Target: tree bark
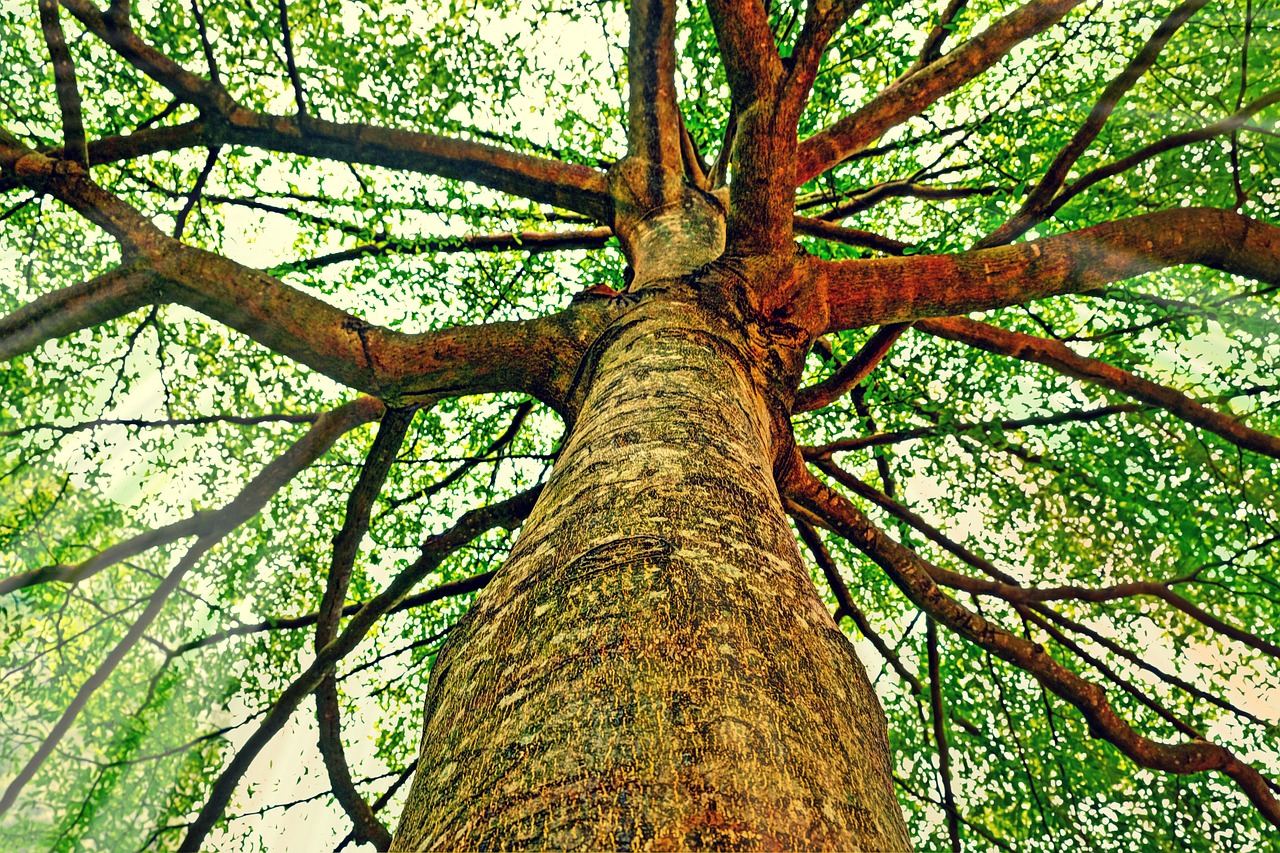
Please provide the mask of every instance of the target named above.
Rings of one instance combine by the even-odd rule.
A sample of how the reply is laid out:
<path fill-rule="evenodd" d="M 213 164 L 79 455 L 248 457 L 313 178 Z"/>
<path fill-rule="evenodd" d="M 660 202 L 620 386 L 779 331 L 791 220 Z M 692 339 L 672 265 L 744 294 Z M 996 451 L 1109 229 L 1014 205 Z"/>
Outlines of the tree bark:
<path fill-rule="evenodd" d="M 824 608 L 799 555 L 773 480 L 774 425 L 759 359 L 751 357 L 749 335 L 697 287 L 696 276 L 642 291 L 641 303 L 604 333 L 584 360 L 582 406 L 556 468 L 508 560 L 450 636 L 435 665 L 427 697 L 420 763 L 392 849 L 789 849 L 904 850 L 910 846 L 891 780 L 885 718 L 854 650 Z"/>

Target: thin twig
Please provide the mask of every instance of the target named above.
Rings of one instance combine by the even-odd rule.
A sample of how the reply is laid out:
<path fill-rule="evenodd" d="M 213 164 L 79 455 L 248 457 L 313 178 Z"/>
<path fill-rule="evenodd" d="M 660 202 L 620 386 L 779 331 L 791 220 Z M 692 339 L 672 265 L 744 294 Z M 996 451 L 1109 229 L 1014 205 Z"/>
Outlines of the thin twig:
<path fill-rule="evenodd" d="M 174 239 L 181 239 L 189 216 L 198 204 L 201 197 L 206 183 L 216 163 L 221 151 L 221 146 L 214 146 L 209 148 L 206 161 L 195 182 L 186 202 L 176 218 L 175 226 L 173 234 Z"/>
<path fill-rule="evenodd" d="M 281 35 L 286 58 L 287 71 L 293 88 L 299 119 L 308 117 L 308 112 L 303 84 L 296 65 L 287 8 L 287 0 L 278 0 L 279 18 Z"/>
<path fill-rule="evenodd" d="M 948 832 L 953 853 L 961 853 L 960 822 L 952 786 L 950 751 L 946 731 L 944 706 L 941 686 L 940 661 L 936 622 L 929 616 L 926 620 L 926 642 L 930 689 L 930 702 L 932 714 L 932 729 L 939 756 L 939 773 L 942 785 L 943 806 L 947 816 Z"/>

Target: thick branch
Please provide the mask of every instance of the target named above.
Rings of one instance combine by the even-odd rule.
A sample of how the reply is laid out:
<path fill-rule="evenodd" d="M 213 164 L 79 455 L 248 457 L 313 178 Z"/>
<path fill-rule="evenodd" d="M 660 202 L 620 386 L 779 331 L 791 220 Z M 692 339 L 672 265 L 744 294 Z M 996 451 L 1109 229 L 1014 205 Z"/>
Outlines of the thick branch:
<path fill-rule="evenodd" d="M 0 363 L 31 351 L 42 344 L 126 315 L 156 301 L 160 286 L 151 270 L 141 263 L 135 262 L 123 265 L 94 278 L 39 297 L 10 314 L 0 319 Z"/>
<path fill-rule="evenodd" d="M 55 160 L 26 147 L 0 129 L 0 180 L 12 186 L 24 185 L 35 191 L 51 194 L 121 242 L 126 256 L 137 253 L 148 254 L 169 239 L 145 217 L 135 209 L 92 181 L 87 172 L 80 164 L 69 160 Z"/>
<path fill-rule="evenodd" d="M 256 113 L 239 108 L 228 117 L 228 123 L 219 136 L 227 142 L 351 163 L 362 163 L 468 181 L 500 191 L 590 216 L 603 223 L 610 222 L 612 205 L 608 195 L 604 173 L 588 167 L 515 152 L 484 143 L 432 134 L 358 124 L 342 124 L 309 117 L 304 123 L 295 118 Z"/>
<path fill-rule="evenodd" d="M 0 322 L 0 355 L 7 359 L 31 350 L 45 341 L 125 315 L 145 305 L 165 303 L 184 304 L 274 350 L 344 384 L 382 398 L 408 400 L 439 394 L 457 395 L 514 390 L 528 393 L 557 406 L 557 386 L 567 384 L 566 365 L 575 361 L 606 317 L 626 310 L 626 305 L 596 299 L 555 315 L 534 320 L 461 327 L 414 335 L 374 326 L 259 271 L 246 268 L 220 256 L 174 243 L 151 269 L 137 263 L 37 299 Z"/>
<path fill-rule="evenodd" d="M 823 55 L 833 35 L 867 0 L 808 0 L 805 9 L 805 21 L 787 63 L 788 67 L 781 97 L 781 108 L 788 117 L 797 118 L 806 101 L 815 78 Z"/>
<path fill-rule="evenodd" d="M 829 312 L 828 331 L 993 309 L 1058 295 L 1092 290 L 1112 282 L 1180 264 L 1195 264 L 1269 283 L 1280 283 L 1280 228 L 1229 211 L 1207 208 L 1180 208 L 1134 217 L 1025 243 L 954 254 L 832 262 L 812 261 L 816 275 L 825 275 Z"/>
<path fill-rule="evenodd" d="M 189 247 L 165 236 L 134 210 L 91 181 L 78 166 L 0 146 L 0 154 L 21 155 L 11 167 L 14 175 L 38 189 L 44 189 L 78 210 L 95 212 L 140 257 L 99 278 L 46 295 L 0 321 L 0 356 L 10 359 L 50 339 L 114 319 L 146 305 L 172 302 L 188 306 L 272 349 L 346 385 L 384 399 L 406 401 L 438 393 L 457 395 L 514 390 L 526 392 L 555 406 L 572 377 L 581 354 L 600 328 L 632 306 L 624 300 L 585 300 L 556 315 L 531 320 L 460 327 L 415 336 L 374 326 L 265 274 L 209 252 Z"/>
<path fill-rule="evenodd" d="M 799 145 L 794 185 L 802 185 L 870 145 L 889 129 L 920 113 L 939 99 L 979 76 L 998 61 L 1015 45 L 1042 32 L 1060 20 L 1084 0 L 1032 0 L 994 23 L 960 47 L 909 76 L 895 82 L 860 109 L 805 140 Z"/>
<path fill-rule="evenodd" d="M 775 87 L 785 72 L 768 21 L 768 15 L 762 0 L 744 0 L 738 3 L 727 0 L 710 0 L 708 6 L 734 106 L 739 111 L 749 108 L 759 101 L 773 98 L 776 94 Z"/>
<path fill-rule="evenodd" d="M 968 609 L 944 593 L 930 576 L 938 569 L 887 536 L 843 496 L 816 480 L 797 459 L 790 469 L 791 481 L 783 485 L 786 494 L 825 520 L 831 528 L 869 556 L 918 607 L 961 636 L 1035 676 L 1047 688 L 1074 705 L 1084 716 L 1094 737 L 1104 738 L 1141 766 L 1183 775 L 1217 769 L 1233 779 L 1268 821 L 1280 827 L 1280 805 L 1270 791 L 1266 778 L 1220 745 L 1195 740 L 1176 744 L 1161 744 L 1140 735 L 1114 711 L 1102 689 L 1058 663 L 1043 648 L 1006 631 Z"/>
<path fill-rule="evenodd" d="M 123 15 L 102 14 L 89 0 L 60 0 L 65 8 L 125 59 L 182 99 L 199 107 L 214 138 L 204 144 L 239 144 L 347 162 L 370 164 L 465 180 L 532 200 L 583 213 L 607 224 L 611 210 L 603 173 L 588 167 L 526 155 L 478 142 L 360 124 L 342 124 L 309 117 L 284 117 L 250 111 L 239 105 L 220 85 L 187 71 L 138 37 Z"/>
<path fill-rule="evenodd" d="M 734 119 L 735 136 L 730 155 L 732 171 L 726 250 L 733 254 L 763 254 L 783 250 L 791 241 L 791 219 L 795 193 L 785 177 L 794 171 L 795 119 L 780 102 L 785 73 L 762 0 L 732 3 L 727 0 L 711 0 L 709 7 L 729 85 Z"/>
<path fill-rule="evenodd" d="M 681 124 L 675 89 L 675 30 L 676 0 L 631 0 L 629 13 L 630 29 L 628 55 L 629 102 L 628 109 L 628 154 L 652 164 L 655 169 L 680 174 L 684 171 L 681 135 Z"/>
<path fill-rule="evenodd" d="M 1212 410 L 1174 389 L 1139 377 L 1099 360 L 1079 355 L 1060 342 L 1015 332 L 965 318 L 952 317 L 942 319 L 921 321 L 917 325 L 922 331 L 992 352 L 1042 364 L 1079 379 L 1113 389 L 1148 404 L 1161 407 L 1185 421 L 1214 433 L 1242 448 L 1280 459 L 1280 438 L 1245 426 L 1233 417 Z"/>

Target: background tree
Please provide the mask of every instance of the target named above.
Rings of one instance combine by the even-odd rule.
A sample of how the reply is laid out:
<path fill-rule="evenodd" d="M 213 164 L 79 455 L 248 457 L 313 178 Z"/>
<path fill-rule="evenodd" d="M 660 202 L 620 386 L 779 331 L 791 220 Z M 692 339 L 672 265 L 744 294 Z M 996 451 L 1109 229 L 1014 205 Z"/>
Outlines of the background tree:
<path fill-rule="evenodd" d="M 475 648 L 485 615 L 458 622 L 507 554 L 600 370 L 626 371 L 614 343 L 693 292 L 725 298 L 710 313 L 743 321 L 743 350 L 777 357 L 728 371 L 766 372 L 771 469 L 818 588 L 867 667 L 887 717 L 893 783 L 916 845 L 928 849 L 1148 849 L 1248 849 L 1275 845 L 1277 741 L 1277 377 L 1280 258 L 1276 72 L 1280 8 L 1272 2 L 871 2 L 519 5 L 491 2 L 430 8 L 381 2 L 41 3 L 0 9 L 4 298 L 0 589 L 5 847 L 269 846 L 271 823 L 332 827 L 332 845 L 388 844 L 415 770 L 427 676 L 451 630 L 450 667 Z M 588 492 L 589 511 L 629 517 L 618 487 Z M 701 508 L 736 536 L 759 519 Z M 662 605 L 639 599 L 617 603 L 666 626 Z M 779 661 L 806 643 L 762 631 Z M 824 685 L 790 681 L 779 702 Z M 714 418 L 733 406 L 705 399 Z"/>

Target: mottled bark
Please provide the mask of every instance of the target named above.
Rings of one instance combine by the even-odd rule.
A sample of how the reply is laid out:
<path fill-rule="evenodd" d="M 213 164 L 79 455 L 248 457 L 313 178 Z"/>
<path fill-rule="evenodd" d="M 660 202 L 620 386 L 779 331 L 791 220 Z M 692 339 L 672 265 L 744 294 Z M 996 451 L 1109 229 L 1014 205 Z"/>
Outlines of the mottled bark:
<path fill-rule="evenodd" d="M 760 337 L 725 315 L 733 301 L 707 294 L 712 276 L 704 273 L 702 291 L 669 280 L 605 332 L 584 364 L 585 400 L 557 467 L 510 557 L 454 631 L 432 674 L 419 768 L 393 849 L 906 849 L 909 843 L 892 787 L 884 718 L 860 662 L 817 596 L 783 512 L 773 475 L 777 421 L 766 401 L 768 358 L 747 350 Z"/>

